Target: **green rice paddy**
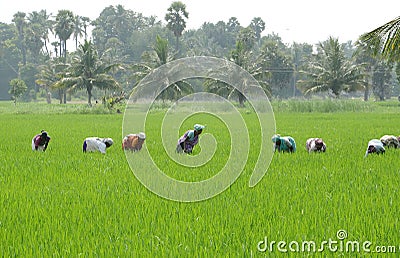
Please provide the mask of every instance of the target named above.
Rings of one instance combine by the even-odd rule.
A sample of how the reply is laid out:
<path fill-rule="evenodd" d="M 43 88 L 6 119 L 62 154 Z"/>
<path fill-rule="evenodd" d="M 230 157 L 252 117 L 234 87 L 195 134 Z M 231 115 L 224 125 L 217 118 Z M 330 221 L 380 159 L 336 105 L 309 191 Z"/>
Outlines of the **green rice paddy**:
<path fill-rule="evenodd" d="M 400 150 L 388 148 L 384 155 L 371 155 L 364 159 L 368 141 L 386 134 L 400 135 L 399 105 L 395 101 L 385 105 L 360 102 L 355 104 L 343 102 L 325 104 L 324 109 L 319 109 L 315 102 L 272 103 L 275 110 L 277 133 L 293 136 L 297 144 L 297 152 L 293 154 L 275 153 L 266 175 L 255 187 L 250 188 L 248 183 L 259 152 L 257 132 L 251 133 L 256 120 L 254 113 L 243 111 L 242 115 L 251 134 L 249 157 L 243 172 L 227 190 L 208 200 L 190 203 L 172 201 L 158 196 L 141 184 L 132 171 L 121 148 L 123 114 L 110 113 L 99 108 L 90 109 L 79 105 L 71 106 L 20 103 L 15 107 L 9 103 L 0 103 L 0 118 L 3 135 L 0 147 L 0 253 L 2 257 L 241 257 L 280 255 L 286 249 L 288 256 L 374 256 L 380 247 L 387 247 L 385 252 L 400 252 Z M 171 161 L 160 143 L 156 130 L 147 132 L 146 146 L 157 164 L 170 176 L 181 180 L 196 181 L 211 177 L 224 166 L 231 150 L 229 132 L 222 122 L 212 116 L 201 114 L 193 119 L 209 126 L 203 131 L 213 135 L 219 146 L 209 164 L 191 169 L 182 167 Z M 115 143 L 104 155 L 97 153 L 82 153 L 82 141 L 88 136 L 111 137 Z M 321 243 L 330 239 L 343 243 L 347 241 L 372 242 L 367 252 L 360 247 L 359 251 L 319 249 Z M 31 138 L 42 129 L 47 130 L 52 139 L 45 153 L 31 151 Z M 327 152 L 307 154 L 304 142 L 310 137 L 322 137 L 327 145 Z M 314 241 L 317 246 L 316 250 L 300 250 L 293 242 Z M 163 115 L 160 110 L 149 117 L 149 123 L 158 124 Z M 347 232 L 346 239 L 338 239 L 337 233 L 340 229 Z M 260 241 L 269 240 L 267 250 L 260 250 Z M 195 146 L 195 154 L 207 146 Z M 278 250 L 278 241 L 288 243 L 283 247 Z M 177 138 L 178 132 L 171 132 L 172 137 Z M 270 245 L 272 241 L 276 242 L 272 250 Z M 131 155 L 144 155 L 140 152 Z"/>

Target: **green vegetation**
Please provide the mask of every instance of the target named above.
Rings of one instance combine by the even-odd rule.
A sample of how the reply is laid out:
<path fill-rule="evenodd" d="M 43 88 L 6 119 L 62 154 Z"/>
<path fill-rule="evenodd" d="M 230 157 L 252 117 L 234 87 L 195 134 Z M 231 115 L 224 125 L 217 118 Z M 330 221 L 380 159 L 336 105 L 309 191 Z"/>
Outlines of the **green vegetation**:
<path fill-rule="evenodd" d="M 299 150 L 293 154 L 275 154 L 268 172 L 257 186 L 249 188 L 248 183 L 258 150 L 255 137 L 251 136 L 250 157 L 243 173 L 231 187 L 212 199 L 195 203 L 180 203 L 166 200 L 147 190 L 135 177 L 130 169 L 120 145 L 122 114 L 102 112 L 99 106 L 90 108 L 86 105 L 30 104 L 22 103 L 14 107 L 12 103 L 0 103 L 0 117 L 5 138 L 0 146 L 2 157 L 0 161 L 0 254 L 5 257 L 95 256 L 106 257 L 186 257 L 190 256 L 209 257 L 238 257 L 265 256 L 257 250 L 257 243 L 267 237 L 269 241 L 316 241 L 337 240 L 336 234 L 339 229 L 346 230 L 350 241 L 372 241 L 371 249 L 378 245 L 398 245 L 400 238 L 398 233 L 400 197 L 398 187 L 400 183 L 399 150 L 390 149 L 383 155 L 373 155 L 363 158 L 368 140 L 387 134 L 399 135 L 398 101 L 383 106 L 378 103 L 355 101 L 353 107 L 350 103 L 332 102 L 327 104 L 333 110 L 317 110 L 320 105 L 309 102 L 284 101 L 271 104 L 278 109 L 275 115 L 278 134 L 294 136 Z M 222 156 L 211 159 L 212 165 L 196 168 L 183 175 L 175 171 L 177 177 L 198 180 L 211 174 L 220 167 L 230 148 L 218 148 L 216 154 Z M 88 136 L 112 137 L 116 142 L 104 155 L 97 153 L 82 154 L 82 140 Z M 208 125 L 207 132 L 215 135 L 219 147 L 229 140 L 228 132 L 214 116 L 195 117 Z M 32 152 L 30 142 L 33 136 L 42 129 L 46 129 L 52 138 L 46 153 Z M 307 137 L 321 137 L 327 142 L 327 152 L 323 154 L 309 154 L 304 150 Z M 156 132 L 149 132 L 145 145 L 157 156 L 161 145 Z M 250 128 L 255 121 L 252 113 L 243 109 L 243 115 Z M 155 112 L 148 123 L 159 123 L 161 112 Z M 156 160 L 159 166 L 168 168 L 169 164 L 162 159 Z M 325 248 L 322 257 L 334 254 Z M 342 253 L 353 257 L 357 253 Z M 279 254 L 276 247 L 272 255 Z M 366 112 L 356 112 L 357 107 Z M 296 258 L 300 253 L 291 253 Z"/>
<path fill-rule="evenodd" d="M 10 81 L 10 87 L 9 94 L 11 95 L 15 105 L 16 105 L 17 101 L 17 100 L 27 89 L 27 87 L 24 81 L 16 78 Z"/>
<path fill-rule="evenodd" d="M 203 56 L 217 57 L 231 61 L 250 73 L 259 83 L 270 97 L 284 99 L 318 93 L 339 97 L 355 91 L 358 96 L 363 91 L 365 100 L 374 97 L 382 101 L 400 94 L 399 82 L 400 70 L 396 45 L 398 41 L 398 18 L 353 42 L 339 42 L 338 38 L 331 37 L 322 40 L 316 45 L 300 42 L 284 43 L 279 35 L 269 30 L 268 24 L 259 17 L 254 17 L 249 24 L 243 24 L 235 17 L 213 23 L 205 21 L 199 28 L 188 30 L 186 25 L 190 18 L 190 12 L 181 1 L 173 1 L 165 11 L 164 23 L 155 16 L 147 16 L 119 5 L 105 7 L 94 21 L 68 10 L 61 10 L 50 16 L 45 9 L 31 13 L 19 12 L 15 13 L 11 24 L 0 24 L 0 100 L 9 100 L 8 86 L 11 79 L 18 78 L 25 82 L 27 89 L 21 96 L 21 101 L 34 101 L 38 98 L 56 97 L 61 104 L 76 98 L 87 99 L 89 104 L 96 99 L 108 98 L 117 92 L 130 93 L 144 75 L 171 61 L 186 57 Z M 242 105 L 246 99 L 224 82 L 208 80 L 208 85 L 199 84 L 189 85 L 182 81 L 174 83 L 163 95 L 163 99 L 171 100 L 188 92 L 204 89 L 223 95 L 232 93 Z M 74 44 L 66 45 L 72 39 Z"/>
<path fill-rule="evenodd" d="M 386 59 L 393 60 L 397 62 L 399 61 L 400 55 L 399 48 L 397 47 L 400 39 L 400 33 L 399 29 L 400 23 L 400 16 L 384 24 L 373 30 L 362 35 L 359 39 L 369 45 L 373 50 L 375 55 L 380 55 Z"/>
<path fill-rule="evenodd" d="M 351 112 L 374 112 L 397 113 L 400 107 L 400 102 L 394 99 L 383 102 L 366 102 L 359 100 L 352 100 L 348 99 L 340 100 L 335 99 L 321 100 L 311 100 L 291 99 L 289 100 L 282 100 L 272 101 L 271 104 L 275 113 L 284 113 L 288 112 L 305 113 L 315 112 L 322 113 Z M 19 114 L 63 114 L 67 113 L 74 114 L 111 114 L 116 112 L 116 109 L 123 111 L 125 107 L 124 104 L 120 103 L 113 109 L 109 109 L 102 104 L 96 104 L 91 107 L 85 104 L 70 104 L 66 105 L 39 103 L 20 103 L 16 106 L 12 105 L 12 102 L 0 102 L 0 113 Z M 157 101 L 152 106 L 152 111 L 164 111 L 172 105 L 172 102 Z M 252 111 L 249 107 L 248 103 L 246 103 L 245 107 L 241 108 L 237 103 L 237 106 L 244 112 L 251 113 Z M 143 108 L 139 105 L 134 106 L 140 110 Z M 221 107 L 215 106 L 218 108 L 223 108 L 223 104 Z"/>

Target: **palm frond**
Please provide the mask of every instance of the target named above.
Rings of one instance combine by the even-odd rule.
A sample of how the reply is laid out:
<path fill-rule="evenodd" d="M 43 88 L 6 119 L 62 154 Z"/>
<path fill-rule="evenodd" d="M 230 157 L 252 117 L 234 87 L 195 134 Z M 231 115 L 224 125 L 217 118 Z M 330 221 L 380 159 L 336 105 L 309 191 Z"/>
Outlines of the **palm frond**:
<path fill-rule="evenodd" d="M 360 36 L 360 40 L 373 48 L 375 55 L 381 55 L 389 60 L 393 60 L 398 61 L 400 58 L 400 16 L 371 31 Z"/>

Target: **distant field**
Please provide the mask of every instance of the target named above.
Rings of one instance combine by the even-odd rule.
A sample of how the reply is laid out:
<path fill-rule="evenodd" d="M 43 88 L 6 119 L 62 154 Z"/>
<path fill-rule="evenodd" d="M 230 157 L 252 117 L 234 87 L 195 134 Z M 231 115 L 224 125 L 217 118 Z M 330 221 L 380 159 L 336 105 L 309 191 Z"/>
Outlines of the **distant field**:
<path fill-rule="evenodd" d="M 312 255 L 327 256 L 336 255 L 353 256 L 370 255 L 360 248 L 360 252 L 345 252 L 347 241 L 371 242 L 370 248 L 396 246 L 395 252 L 400 253 L 400 192 L 400 150 L 390 149 L 383 155 L 364 156 L 368 141 L 386 134 L 400 135 L 399 102 L 377 103 L 351 102 L 327 102 L 322 109 L 320 102 L 274 102 L 277 132 L 283 135 L 292 135 L 296 140 L 298 151 L 293 154 L 275 154 L 267 173 L 258 185 L 249 189 L 248 182 L 259 150 L 256 133 L 250 137 L 250 150 L 248 162 L 238 180 L 224 192 L 209 200 L 192 203 L 183 203 L 166 200 L 147 190 L 135 177 L 121 148 L 123 114 L 111 113 L 99 107 L 89 108 L 84 105 L 72 105 L 18 104 L 16 108 L 9 102 L 0 103 L 0 115 L 3 137 L 0 147 L 0 252 L 2 257 L 79 257 L 128 257 L 248 257 L 280 254 L 277 243 L 284 240 L 287 252 L 294 257 Z M 216 117 L 201 115 L 196 118 L 209 126 L 206 131 L 214 136 L 219 146 L 209 164 L 192 169 L 183 169 L 169 160 L 154 132 L 148 132 L 147 147 L 157 163 L 171 176 L 183 180 L 202 180 L 211 176 L 224 166 L 230 151 L 229 132 Z M 83 154 L 81 148 L 83 139 L 88 136 L 111 137 L 116 141 L 104 156 L 99 153 Z M 52 138 L 46 153 L 36 153 L 31 150 L 31 138 L 42 129 L 46 129 Z M 327 142 L 327 153 L 308 155 L 305 149 L 305 140 L 310 137 L 321 137 Z M 295 244 L 314 240 L 316 251 L 294 252 Z M 318 251 L 322 243 L 330 239 L 342 244 L 342 252 L 329 250 L 326 244 L 323 251 Z M 250 132 L 256 116 L 244 109 L 242 113 Z M 160 123 L 163 112 L 154 112 L 149 122 Z M 260 241 L 268 240 L 266 252 L 260 252 Z M 346 230 L 347 236 L 339 240 L 337 235 L 338 230 Z"/>

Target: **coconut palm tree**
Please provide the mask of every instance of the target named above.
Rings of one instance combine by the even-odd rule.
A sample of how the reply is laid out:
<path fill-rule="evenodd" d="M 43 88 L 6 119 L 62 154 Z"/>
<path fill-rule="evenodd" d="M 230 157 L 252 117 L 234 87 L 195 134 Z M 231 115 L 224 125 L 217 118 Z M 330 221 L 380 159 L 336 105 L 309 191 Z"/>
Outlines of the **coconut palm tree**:
<path fill-rule="evenodd" d="M 100 59 L 92 42 L 86 40 L 83 44 L 79 45 L 78 49 L 72 59 L 72 62 L 68 70 L 67 76 L 56 83 L 56 87 L 67 87 L 71 91 L 82 89 L 86 90 L 88 94 L 88 103 L 90 107 L 91 105 L 92 91 L 94 87 L 104 90 L 107 89 L 119 90 L 120 88 L 119 84 L 109 73 L 111 70 L 121 68 L 120 64 L 107 64 Z"/>
<path fill-rule="evenodd" d="M 304 94 L 310 94 L 315 92 L 330 91 L 336 98 L 340 95 L 342 91 L 354 91 L 358 89 L 362 89 L 366 83 L 362 65 L 353 63 L 345 57 L 343 45 L 339 44 L 338 38 L 331 37 L 326 41 L 318 43 L 318 53 L 315 60 L 310 62 L 306 69 L 307 70 L 300 71 L 307 76 L 307 79 L 299 81 L 299 85 L 303 90 Z"/>
<path fill-rule="evenodd" d="M 392 61 L 400 61 L 400 16 L 371 31 L 360 36 L 360 40 L 365 43 L 372 46 L 376 54 L 382 55 L 383 57 Z"/>
<path fill-rule="evenodd" d="M 148 74 L 155 69 L 172 61 L 175 59 L 174 55 L 169 47 L 168 40 L 161 37 L 158 34 L 152 51 L 146 52 L 143 54 L 142 58 L 144 62 L 139 64 L 135 64 L 132 68 L 134 71 L 134 76 L 137 83 Z M 162 101 L 169 100 L 174 100 L 179 98 L 185 95 L 193 92 L 193 87 L 188 81 L 182 80 L 171 85 L 166 89 L 160 93 L 160 97 Z"/>
<path fill-rule="evenodd" d="M 57 58 L 57 57 L 48 61 L 44 64 L 38 67 L 39 72 L 36 77 L 35 83 L 41 86 L 45 89 L 47 95 L 49 95 L 51 90 L 57 90 L 59 95 L 60 104 L 62 104 L 63 93 L 64 89 L 56 87 L 56 83 L 60 80 L 65 77 L 66 69 L 68 66 L 63 62 L 62 58 Z M 52 102 L 48 97 L 48 103 Z"/>
<path fill-rule="evenodd" d="M 356 62 L 364 64 L 364 70 L 367 76 L 365 77 L 366 81 L 366 83 L 364 89 L 364 101 L 368 101 L 370 93 L 370 90 L 372 86 L 372 75 L 374 68 L 375 65 L 377 64 L 378 60 L 374 55 L 373 53 L 372 46 L 368 45 L 360 40 L 359 40 L 355 43 L 356 49 L 356 50 L 353 55 L 353 58 L 354 56 Z"/>
<path fill-rule="evenodd" d="M 245 70 L 255 78 L 268 96 L 271 93 L 268 85 L 265 80 L 268 76 L 269 72 L 264 69 L 263 68 L 264 59 L 262 55 L 254 56 L 252 51 L 255 41 L 255 32 L 250 28 L 242 28 L 237 39 L 235 49 L 230 52 L 230 61 L 231 61 Z M 242 92 L 225 82 L 213 79 L 210 78 L 216 78 L 210 74 L 210 77 L 204 81 L 204 87 L 206 91 L 217 94 L 224 97 L 231 98 L 237 98 L 240 106 L 244 106 L 246 99 Z M 224 67 L 223 70 L 215 71 L 213 72 L 229 77 L 231 72 Z"/>

